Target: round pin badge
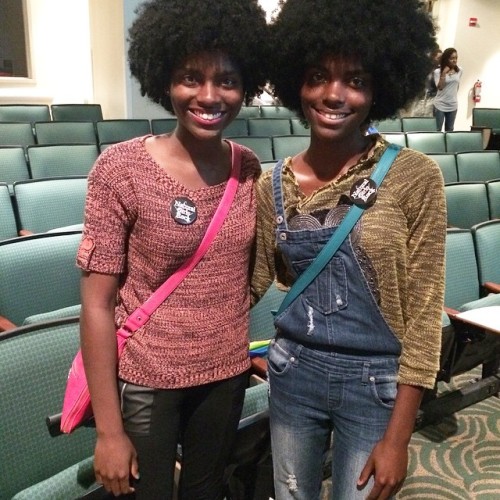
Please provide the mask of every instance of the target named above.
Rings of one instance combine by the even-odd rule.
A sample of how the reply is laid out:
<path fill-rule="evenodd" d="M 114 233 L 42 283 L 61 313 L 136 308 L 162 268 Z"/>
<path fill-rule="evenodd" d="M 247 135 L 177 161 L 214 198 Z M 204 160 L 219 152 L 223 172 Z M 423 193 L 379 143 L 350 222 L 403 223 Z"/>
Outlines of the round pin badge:
<path fill-rule="evenodd" d="M 352 186 L 350 190 L 350 198 L 353 203 L 358 206 L 365 208 L 371 206 L 375 202 L 377 195 L 377 188 L 376 184 L 372 179 L 368 178 L 362 178 L 355 182 Z"/>
<path fill-rule="evenodd" d="M 197 210 L 196 206 L 193 201 L 186 197 L 177 197 L 172 201 L 170 209 L 171 215 L 174 220 L 178 223 L 184 225 L 188 225 L 194 223 L 197 218 Z"/>

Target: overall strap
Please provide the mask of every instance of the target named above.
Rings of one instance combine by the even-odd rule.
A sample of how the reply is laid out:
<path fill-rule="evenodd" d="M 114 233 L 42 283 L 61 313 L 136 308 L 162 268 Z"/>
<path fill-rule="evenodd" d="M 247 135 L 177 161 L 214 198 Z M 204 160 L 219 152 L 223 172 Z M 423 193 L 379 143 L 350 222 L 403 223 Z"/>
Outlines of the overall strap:
<path fill-rule="evenodd" d="M 364 211 L 365 207 L 360 207 L 356 205 L 352 205 L 340 225 L 336 228 L 335 232 L 314 260 L 309 266 L 298 278 L 292 286 L 283 301 L 277 313 L 277 316 L 282 312 L 292 303 L 326 266 L 350 232 Z M 371 177 L 375 184 L 379 187 L 393 162 L 402 148 L 394 144 L 389 144 L 380 159 Z"/>
<path fill-rule="evenodd" d="M 232 165 L 231 174 L 222 197 L 215 213 L 199 246 L 193 255 L 186 261 L 151 295 L 147 301 L 132 312 L 123 325 L 123 329 L 132 333 L 145 324 L 153 313 L 165 300 L 194 268 L 205 254 L 222 226 L 231 206 L 239 184 L 241 165 L 241 149 L 238 144 L 228 141 L 231 147 L 232 159 Z"/>

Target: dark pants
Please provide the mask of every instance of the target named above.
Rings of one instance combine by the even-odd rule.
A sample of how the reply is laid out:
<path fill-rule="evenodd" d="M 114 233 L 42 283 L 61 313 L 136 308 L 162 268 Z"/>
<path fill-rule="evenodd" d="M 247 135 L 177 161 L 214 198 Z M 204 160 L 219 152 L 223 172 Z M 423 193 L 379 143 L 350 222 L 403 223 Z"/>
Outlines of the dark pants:
<path fill-rule="evenodd" d="M 248 373 L 230 379 L 187 389 L 157 390 L 121 382 L 122 407 L 125 429 L 136 449 L 138 455 L 140 478 L 134 485 L 137 500 L 172 499 L 174 486 L 174 472 L 178 442 L 182 448 L 182 463 L 178 495 L 179 500 L 220 500 L 223 496 L 223 480 L 224 472 L 235 438 L 248 380 Z"/>

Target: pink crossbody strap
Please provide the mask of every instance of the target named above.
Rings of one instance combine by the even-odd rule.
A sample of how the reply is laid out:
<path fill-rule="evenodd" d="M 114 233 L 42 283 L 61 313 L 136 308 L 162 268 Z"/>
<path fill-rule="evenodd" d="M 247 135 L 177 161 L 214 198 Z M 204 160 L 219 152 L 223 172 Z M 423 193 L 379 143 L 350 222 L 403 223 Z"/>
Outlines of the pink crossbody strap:
<path fill-rule="evenodd" d="M 130 335 L 145 324 L 153 313 L 175 289 L 187 275 L 198 263 L 206 252 L 220 229 L 228 213 L 231 206 L 238 187 L 240 174 L 241 154 L 240 146 L 232 142 L 228 142 L 231 146 L 232 162 L 231 174 L 222 197 L 215 213 L 200 244 L 195 253 L 154 292 L 147 301 L 136 309 L 127 319 L 122 327 Z"/>

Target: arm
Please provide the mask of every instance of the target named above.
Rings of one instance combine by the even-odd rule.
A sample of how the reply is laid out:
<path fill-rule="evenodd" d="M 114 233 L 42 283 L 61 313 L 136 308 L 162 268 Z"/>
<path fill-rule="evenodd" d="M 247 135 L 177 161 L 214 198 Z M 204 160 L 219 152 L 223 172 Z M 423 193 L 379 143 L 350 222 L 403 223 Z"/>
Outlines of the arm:
<path fill-rule="evenodd" d="M 450 70 L 450 68 L 446 66 L 441 72 L 439 78 L 436 83 L 438 89 L 441 90 L 445 87 L 446 83 L 446 76 L 447 74 Z"/>
<path fill-rule="evenodd" d="M 130 487 L 129 474 L 138 479 L 138 467 L 135 449 L 124 431 L 118 395 L 117 378 L 117 349 L 114 316 L 115 299 L 118 286 L 118 276 L 84 272 L 81 283 L 82 308 L 81 317 L 81 349 L 90 392 L 96 425 L 97 435 L 94 464 L 96 480 L 115 495 L 131 493 L 134 489 Z"/>
<path fill-rule="evenodd" d="M 406 477 L 408 461 L 408 447 L 414 427 L 417 414 L 423 394 L 423 388 L 409 385 L 399 385 L 392 415 L 383 438 L 374 448 L 358 480 L 358 485 L 363 486 L 373 474 L 374 478 L 374 486 L 367 496 L 367 500 L 386 500 L 399 491 Z"/>

